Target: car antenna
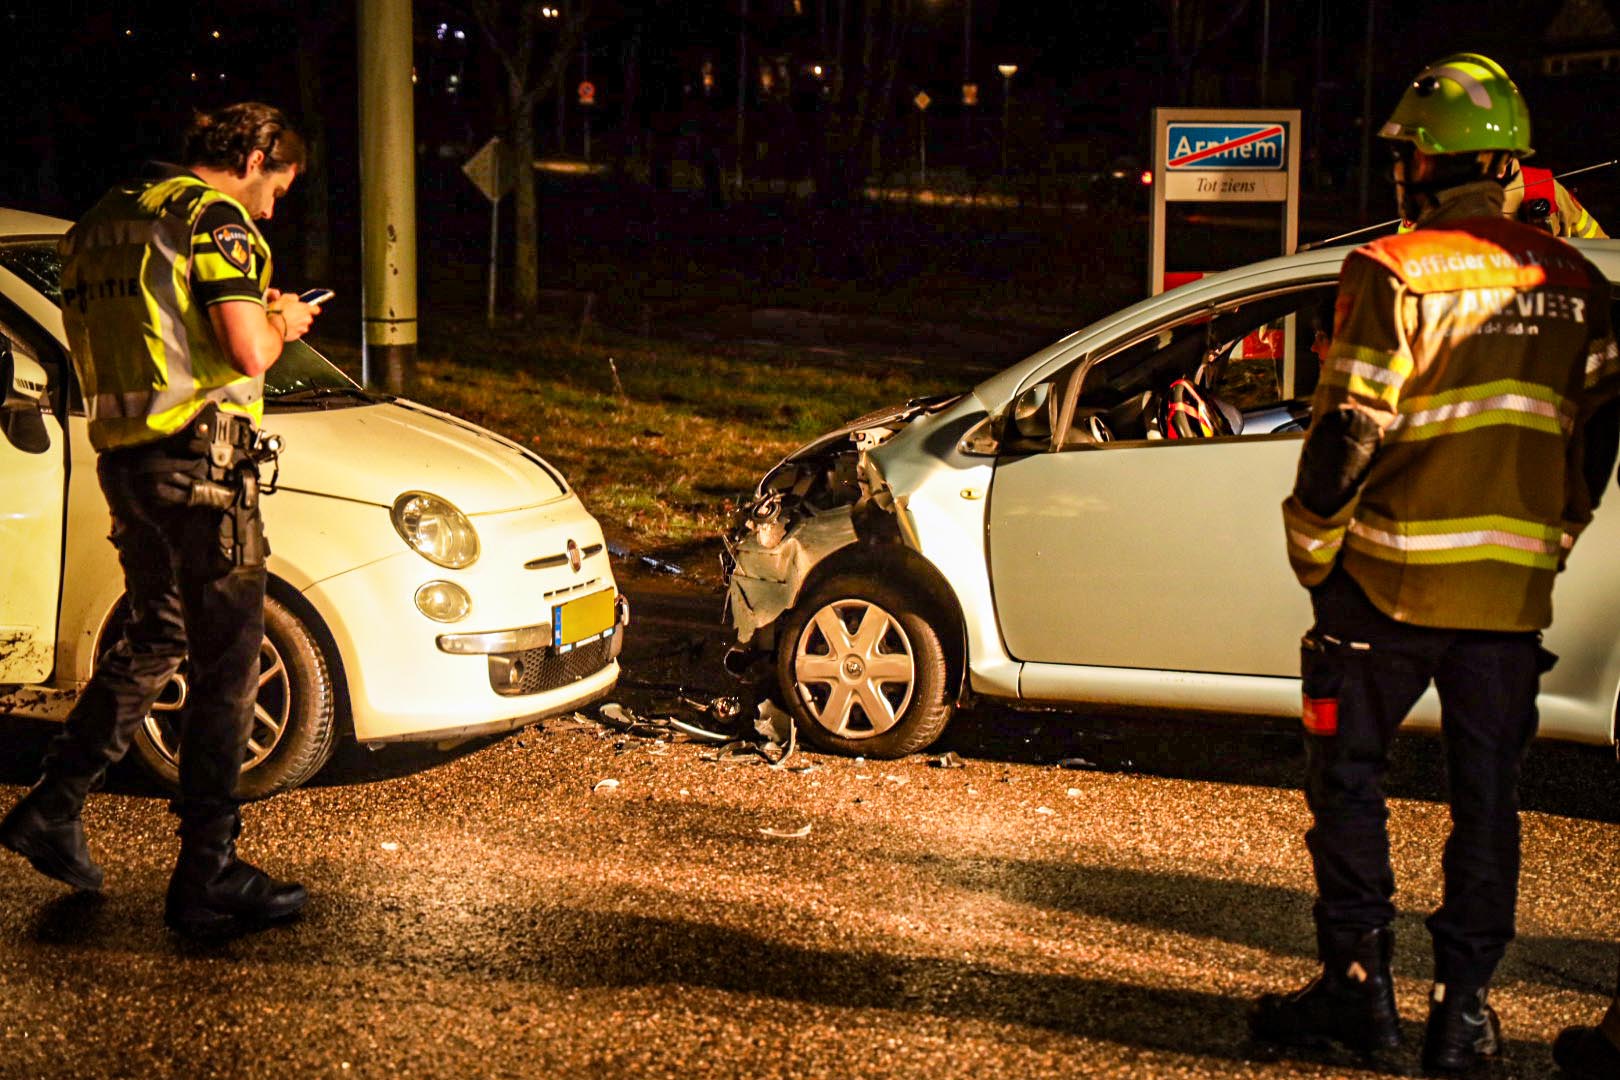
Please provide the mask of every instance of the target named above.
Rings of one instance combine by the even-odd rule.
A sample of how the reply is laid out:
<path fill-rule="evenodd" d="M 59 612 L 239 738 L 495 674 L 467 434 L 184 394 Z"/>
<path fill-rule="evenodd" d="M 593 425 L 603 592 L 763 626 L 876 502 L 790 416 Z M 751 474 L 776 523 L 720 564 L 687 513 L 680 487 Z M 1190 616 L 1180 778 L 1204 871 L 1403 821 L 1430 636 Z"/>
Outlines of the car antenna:
<path fill-rule="evenodd" d="M 1336 242 L 1372 232 L 1379 231 L 1398 225 L 1402 219 L 1398 217 L 1383 222 L 1349 231 L 1329 238 L 1309 242 L 1298 247 L 1298 251 L 1303 252 L 1326 246 Z M 1612 159 L 1555 175 L 1553 179 L 1560 180 L 1620 164 L 1620 159 Z"/>

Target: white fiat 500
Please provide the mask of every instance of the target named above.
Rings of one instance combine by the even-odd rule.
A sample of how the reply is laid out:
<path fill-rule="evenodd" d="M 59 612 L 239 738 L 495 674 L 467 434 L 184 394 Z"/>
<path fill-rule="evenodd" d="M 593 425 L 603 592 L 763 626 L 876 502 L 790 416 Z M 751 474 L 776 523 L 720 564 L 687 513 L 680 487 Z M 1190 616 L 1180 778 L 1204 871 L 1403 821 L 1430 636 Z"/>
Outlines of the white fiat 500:
<path fill-rule="evenodd" d="M 628 606 L 617 590 L 600 527 L 557 471 L 525 447 L 421 404 L 367 392 L 304 343 L 293 343 L 266 376 L 265 428 L 285 440 L 274 491 L 262 505 L 271 548 L 260 688 L 240 791 L 252 798 L 297 785 L 319 770 L 342 734 L 368 744 L 408 740 L 444 741 L 501 731 L 599 699 L 614 687 Z M 56 241 L 67 221 L 0 210 L 0 642 L 0 712 L 61 718 L 89 678 L 100 651 L 117 641 L 123 584 L 58 312 Z M 182 667 L 135 738 L 136 754 L 162 779 L 177 777 L 175 720 L 188 692 Z"/>
<path fill-rule="evenodd" d="M 1291 489 L 1309 416 L 1315 327 L 1328 325 L 1344 246 L 1253 264 L 1160 294 L 1059 340 L 958 397 L 919 401 L 858 420 L 797 450 L 765 476 L 729 534 L 728 619 L 739 644 L 727 666 L 746 671 L 757 658 L 764 680 L 823 749 L 895 757 L 920 750 L 941 734 L 956 703 L 975 696 L 1011 702 L 1128 704 L 1255 714 L 1298 715 L 1298 641 L 1312 614 L 1286 559 L 1280 504 Z M 1620 491 L 1606 503 L 1583 536 L 1553 594 L 1556 617 L 1545 644 L 1562 659 L 1541 683 L 1541 733 L 1595 744 L 1613 741 L 1620 666 Z M 1577 243 L 1611 280 L 1620 280 L 1620 242 Z M 1431 692 L 1413 714 L 1421 725 L 1438 722 L 1438 702 Z"/>

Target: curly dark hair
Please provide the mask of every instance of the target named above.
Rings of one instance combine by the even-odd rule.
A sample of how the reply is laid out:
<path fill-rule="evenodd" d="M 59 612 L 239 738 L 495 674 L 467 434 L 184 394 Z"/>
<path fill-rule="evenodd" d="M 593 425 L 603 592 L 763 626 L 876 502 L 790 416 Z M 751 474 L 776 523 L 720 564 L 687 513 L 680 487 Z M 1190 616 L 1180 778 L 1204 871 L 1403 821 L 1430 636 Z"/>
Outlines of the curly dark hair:
<path fill-rule="evenodd" d="M 306 159 L 305 143 L 280 109 L 258 102 L 241 102 L 207 112 L 196 112 L 184 136 L 183 165 L 227 169 L 238 175 L 245 175 L 249 156 L 254 149 L 264 152 L 266 172 L 277 172 L 292 166 L 304 167 Z"/>

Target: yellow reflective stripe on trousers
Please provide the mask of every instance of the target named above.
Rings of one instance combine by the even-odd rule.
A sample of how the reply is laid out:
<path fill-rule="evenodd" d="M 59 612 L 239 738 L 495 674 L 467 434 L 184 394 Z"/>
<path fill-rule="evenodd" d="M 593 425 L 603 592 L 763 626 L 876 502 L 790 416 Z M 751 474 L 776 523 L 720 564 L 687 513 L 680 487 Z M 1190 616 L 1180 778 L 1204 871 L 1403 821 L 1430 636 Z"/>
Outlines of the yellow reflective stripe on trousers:
<path fill-rule="evenodd" d="M 1534 567 L 1556 567 L 1566 537 L 1563 528 L 1501 515 L 1491 515 L 1393 524 L 1380 521 L 1375 515 L 1361 514 L 1349 525 L 1350 546 L 1370 556 L 1405 563 L 1459 563 L 1489 560 L 1502 561 Z"/>

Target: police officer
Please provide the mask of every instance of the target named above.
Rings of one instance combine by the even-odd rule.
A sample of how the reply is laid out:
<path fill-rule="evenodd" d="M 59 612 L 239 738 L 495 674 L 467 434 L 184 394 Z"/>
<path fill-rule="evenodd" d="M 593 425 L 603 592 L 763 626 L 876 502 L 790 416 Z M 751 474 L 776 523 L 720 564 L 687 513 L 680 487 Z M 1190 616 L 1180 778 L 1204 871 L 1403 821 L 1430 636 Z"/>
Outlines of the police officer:
<path fill-rule="evenodd" d="M 1313 400 L 1313 419 L 1284 516 L 1290 562 L 1311 596 L 1316 621 L 1301 643 L 1307 801 L 1315 822 L 1306 837 L 1319 893 L 1314 909 L 1321 974 L 1300 991 L 1262 997 L 1250 1017 L 1258 1038 L 1297 1045 L 1336 1042 L 1366 1053 L 1394 1048 L 1400 1038 L 1391 972 L 1393 891 L 1383 780 L 1391 741 L 1405 714 L 1432 682 L 1440 693 L 1453 825 L 1443 853 L 1444 895 L 1429 921 L 1435 964 L 1422 1064 L 1430 1074 L 1462 1073 L 1499 1048 L 1499 1023 L 1487 1000 L 1489 981 L 1513 933 L 1519 863 L 1518 782 L 1523 751 L 1536 730 L 1538 676 L 1553 659 L 1539 647 L 1539 631 L 1550 623 L 1552 583 L 1614 462 L 1615 426 L 1585 422 L 1615 392 L 1620 360 L 1608 325 L 1609 289 L 1600 272 L 1561 240 L 1502 215 L 1501 160 L 1530 153 L 1529 116 L 1520 93 L 1498 64 L 1478 55 L 1457 55 L 1419 72 L 1379 134 L 1395 151 L 1394 178 L 1402 210 L 1419 228 L 1357 249 L 1343 264 L 1332 343 Z"/>
<path fill-rule="evenodd" d="M 181 724 L 178 863 L 167 892 L 164 920 L 181 934 L 223 935 L 296 914 L 308 899 L 302 886 L 276 881 L 234 853 L 241 823 L 235 793 L 255 701 L 262 636 L 267 551 L 257 506 L 264 373 L 309 326 L 318 309 L 270 288 L 270 251 L 254 220 L 267 220 L 304 165 L 304 144 L 279 110 L 256 102 L 197 115 L 185 136 L 183 166 L 153 165 L 141 180 L 113 188 L 62 238 L 62 302 L 66 331 L 89 419 L 89 432 L 125 578 L 129 618 L 117 644 L 102 660 L 43 762 L 43 776 L 0 823 L 0 844 L 24 856 L 41 872 L 81 890 L 99 890 L 104 876 L 88 852 L 79 814 L 88 793 L 123 753 L 166 682 L 189 656 L 189 693 Z"/>

